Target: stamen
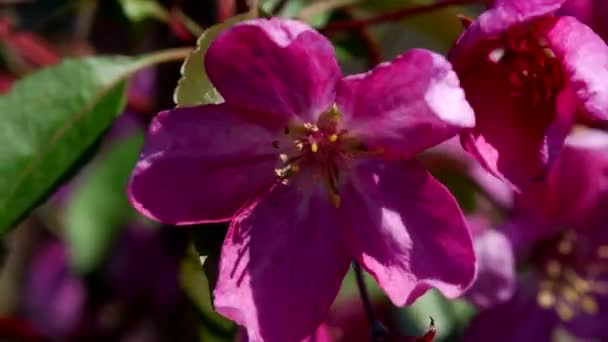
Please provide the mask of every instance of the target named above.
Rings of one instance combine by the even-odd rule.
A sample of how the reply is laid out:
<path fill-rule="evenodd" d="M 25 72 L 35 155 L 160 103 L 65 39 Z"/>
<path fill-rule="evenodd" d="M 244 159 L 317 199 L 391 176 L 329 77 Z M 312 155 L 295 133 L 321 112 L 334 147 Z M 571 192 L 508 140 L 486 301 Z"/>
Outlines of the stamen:
<path fill-rule="evenodd" d="M 574 303 L 578 301 L 579 297 L 579 293 L 573 288 L 569 286 L 566 286 L 561 289 L 562 295 L 565 299 L 567 302 Z"/>
<path fill-rule="evenodd" d="M 572 241 L 568 239 L 563 239 L 565 240 L 560 241 L 557 248 L 558 248 L 559 253 L 563 255 L 567 255 L 571 253 L 573 249 L 573 245 Z"/>
<path fill-rule="evenodd" d="M 338 193 L 330 192 L 329 197 L 330 195 L 330 201 L 335 208 L 339 208 L 341 203 L 341 200 L 340 195 L 336 194 Z"/>
<path fill-rule="evenodd" d="M 317 153 L 318 151 L 318 144 L 315 142 L 311 144 L 311 150 L 313 153 Z"/>
<path fill-rule="evenodd" d="M 561 319 L 563 321 L 571 321 L 575 314 L 571 307 L 566 304 L 562 302 L 558 302 L 556 306 L 556 310 L 558 315 Z"/>
<path fill-rule="evenodd" d="M 504 57 L 506 52 L 505 48 L 501 47 L 500 47 L 491 51 L 488 55 L 489 60 L 494 63 L 498 64 L 503 58 Z"/>
<path fill-rule="evenodd" d="M 584 312 L 590 315 L 594 315 L 598 313 L 598 306 L 597 302 L 593 297 L 589 296 L 585 296 L 582 298 L 581 305 Z"/>
<path fill-rule="evenodd" d="M 332 142 L 336 142 L 338 140 L 338 136 L 337 134 L 333 134 L 329 137 L 329 141 Z"/>
<path fill-rule="evenodd" d="M 561 265 L 558 261 L 554 260 L 550 260 L 547 265 L 546 268 L 547 274 L 548 272 L 549 277 L 554 278 L 558 278 L 561 273 Z"/>
<path fill-rule="evenodd" d="M 598 248 L 597 253 L 598 258 L 603 259 L 608 259 L 608 245 L 603 245 Z"/>
<path fill-rule="evenodd" d="M 541 308 L 549 308 L 553 307 L 556 301 L 554 294 L 552 292 L 545 290 L 538 292 L 537 298 L 537 302 Z"/>

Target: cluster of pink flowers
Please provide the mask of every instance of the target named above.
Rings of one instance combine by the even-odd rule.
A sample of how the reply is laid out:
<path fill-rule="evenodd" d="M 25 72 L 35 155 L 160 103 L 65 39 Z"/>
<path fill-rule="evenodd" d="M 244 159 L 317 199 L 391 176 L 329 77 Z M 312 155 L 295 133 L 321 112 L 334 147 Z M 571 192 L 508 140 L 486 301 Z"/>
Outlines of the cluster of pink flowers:
<path fill-rule="evenodd" d="M 483 256 L 483 244 L 474 244 L 468 225 L 454 197 L 413 158 L 419 153 L 460 133 L 463 146 L 486 169 L 517 191 L 516 206 L 521 207 L 510 226 L 531 243 L 549 236 L 590 251 L 605 247 L 588 233 L 602 235 L 598 198 L 603 198 L 603 185 L 585 183 L 594 175 L 569 174 L 572 162 L 590 172 L 579 158 L 564 150 L 564 142 L 576 122 L 601 123 L 608 120 L 608 46 L 588 27 L 574 18 L 556 14 L 565 0 L 496 0 L 492 7 L 472 22 L 450 52 L 449 60 L 428 50 L 414 49 L 361 75 L 342 76 L 330 41 L 303 23 L 284 19 L 255 19 L 238 24 L 225 31 L 209 47 L 204 62 L 209 78 L 225 100 L 222 104 L 175 109 L 159 113 L 150 125 L 145 145 L 128 188 L 131 203 L 144 215 L 165 223 L 177 225 L 231 221 L 222 249 L 218 279 L 214 292 L 215 310 L 246 328 L 250 341 L 303 341 L 322 324 L 353 259 L 372 275 L 395 305 L 409 305 L 432 287 L 450 298 L 461 296 L 475 281 L 478 267 L 475 250 Z M 559 317 L 565 315 L 556 289 L 565 275 L 548 274 L 553 288 L 544 291 L 545 271 L 577 269 L 581 260 L 572 253 L 552 254 L 543 249 L 536 283 L 541 290 L 538 302 L 556 308 Z M 492 263 L 480 258 L 480 279 L 469 295 L 486 299 L 486 307 L 498 297 L 508 301 L 514 291 L 513 272 L 492 272 Z M 593 315 L 603 309 L 603 303 L 580 292 L 576 308 Z M 502 286 L 484 286 L 488 272 Z M 581 200 L 574 208 L 552 202 L 557 198 L 571 203 Z M 504 243 L 500 238 L 484 237 L 484 241 Z M 488 289 L 502 289 L 502 294 L 487 294 Z"/>

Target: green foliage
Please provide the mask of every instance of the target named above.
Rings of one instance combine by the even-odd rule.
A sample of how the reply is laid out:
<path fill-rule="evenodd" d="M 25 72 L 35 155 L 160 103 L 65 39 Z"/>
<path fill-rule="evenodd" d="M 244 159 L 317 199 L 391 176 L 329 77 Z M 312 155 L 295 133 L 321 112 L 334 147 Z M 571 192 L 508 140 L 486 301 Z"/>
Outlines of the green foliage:
<path fill-rule="evenodd" d="M 234 324 L 221 316 L 214 311 L 211 301 L 211 285 L 207 275 L 203 269 L 202 264 L 205 258 L 199 256 L 200 251 L 195 250 L 195 246 L 191 246 L 188 251 L 187 256 L 183 261 L 180 273 L 181 283 L 185 291 L 195 307 L 201 322 L 200 333 L 202 341 L 224 341 L 229 340 L 234 331 Z M 197 230 L 213 229 L 219 227 L 201 227 Z M 206 266 L 209 261 L 204 261 Z M 214 240 L 211 242 L 218 242 Z"/>
<path fill-rule="evenodd" d="M 124 107 L 124 81 L 139 65 L 135 59 L 124 57 L 92 57 L 88 58 L 67 60 L 57 66 L 40 71 L 25 78 L 15 84 L 12 92 L 0 98 L 0 192 L 0 235 L 2 235 L 52 190 L 54 185 L 61 180 L 62 175 L 69 170 L 107 128 Z"/>
<path fill-rule="evenodd" d="M 118 0 L 121 6 L 126 17 L 135 22 L 150 18 L 154 19 L 165 22 L 164 21 L 168 20 L 169 15 L 166 9 L 159 4 L 157 0 Z"/>
<path fill-rule="evenodd" d="M 215 104 L 223 102 L 223 98 L 221 96 L 211 83 L 206 74 L 203 63 L 205 54 L 213 40 L 222 32 L 238 22 L 254 18 L 254 14 L 251 12 L 233 17 L 220 24 L 215 25 L 206 30 L 198 39 L 196 48 L 188 58 L 184 62 L 181 69 L 182 76 L 179 81 L 174 94 L 174 101 L 178 107 L 187 107 L 205 104 Z"/>
<path fill-rule="evenodd" d="M 131 171 L 136 163 L 139 151 L 143 143 L 143 134 L 139 132 L 129 137 L 113 143 L 110 150 L 103 154 L 101 158 L 93 162 L 81 180 L 75 184 L 77 190 L 72 195 L 64 216 L 64 230 L 65 238 L 70 249 L 71 260 L 76 269 L 84 273 L 92 270 L 103 258 L 119 230 L 135 217 L 135 212 L 130 205 L 125 195 L 125 191 Z"/>

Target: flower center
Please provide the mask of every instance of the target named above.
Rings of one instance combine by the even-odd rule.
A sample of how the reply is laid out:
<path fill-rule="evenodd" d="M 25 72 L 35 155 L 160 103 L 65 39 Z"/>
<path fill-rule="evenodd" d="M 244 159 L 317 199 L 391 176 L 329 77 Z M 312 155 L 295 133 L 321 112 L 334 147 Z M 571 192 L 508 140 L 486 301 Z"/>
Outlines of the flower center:
<path fill-rule="evenodd" d="M 546 38 L 546 33 L 554 23 L 554 17 L 542 17 L 530 23 L 520 24 L 509 29 L 502 38 L 501 46 L 490 52 L 489 57 L 491 61 L 505 65 L 509 71 L 508 73 L 510 90 L 510 95 L 522 99 L 526 106 L 531 106 L 535 109 L 540 107 L 553 106 L 557 95 L 564 86 L 565 82 L 564 72 L 561 63 L 556 57 Z"/>
<path fill-rule="evenodd" d="M 321 181 L 325 184 L 328 191 L 329 200 L 336 208 L 340 206 L 339 185 L 341 181 L 341 172 L 349 168 L 352 160 L 356 155 L 365 151 L 365 147 L 356 139 L 350 136 L 346 130 L 337 131 L 337 129 L 341 114 L 335 105 L 321 115 L 316 123 L 308 123 L 286 126 L 282 139 L 271 142 L 278 151 L 279 165 L 275 170 L 275 174 L 282 183 L 287 185 L 295 178 L 302 178 L 297 184 L 304 185 L 310 181 L 317 182 Z"/>
<path fill-rule="evenodd" d="M 608 245 L 596 246 L 591 247 L 592 241 L 584 241 L 572 231 L 567 231 L 555 239 L 549 241 L 541 242 L 535 251 L 540 254 L 539 271 L 541 278 L 537 295 L 537 302 L 540 307 L 548 309 L 553 308 L 562 321 L 568 321 L 580 314 L 597 315 L 599 310 L 597 296 L 608 296 L 608 281 L 604 280 L 608 277 Z"/>

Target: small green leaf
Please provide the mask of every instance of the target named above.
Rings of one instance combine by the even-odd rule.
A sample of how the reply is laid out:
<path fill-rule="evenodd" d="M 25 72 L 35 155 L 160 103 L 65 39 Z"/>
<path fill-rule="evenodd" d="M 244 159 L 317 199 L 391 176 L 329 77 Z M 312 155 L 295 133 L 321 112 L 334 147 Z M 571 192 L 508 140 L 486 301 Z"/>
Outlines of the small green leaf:
<path fill-rule="evenodd" d="M 139 151 L 143 143 L 143 135 L 140 131 L 129 137 L 113 143 L 112 148 L 99 159 L 94 161 L 81 180 L 75 185 L 77 189 L 72 195 L 64 216 L 64 234 L 70 250 L 71 260 L 76 269 L 84 273 L 91 271 L 104 257 L 117 232 L 136 215 L 125 195 L 125 191 L 131 171 L 136 163 Z"/>
<path fill-rule="evenodd" d="M 121 6 L 126 17 L 135 22 L 150 18 L 165 22 L 169 19 L 169 14 L 166 9 L 162 6 L 155 0 L 118 0 Z"/>
<path fill-rule="evenodd" d="M 0 236 L 4 233 L 31 209 L 41 201 L 61 178 L 109 126 L 114 118 L 124 108 L 124 81 L 134 70 L 143 65 L 134 59 L 126 57 L 93 57 L 81 59 L 67 60 L 59 65 L 33 74 L 17 82 L 11 92 L 7 95 L 0 97 L 0 142 Z"/>
<path fill-rule="evenodd" d="M 213 310 L 211 299 L 210 283 L 201 263 L 201 258 L 193 245 L 188 250 L 187 254 L 182 263 L 180 271 L 180 282 L 185 292 L 197 310 L 199 314 L 203 328 L 201 332 L 204 335 L 214 335 L 217 337 L 224 337 L 220 341 L 227 341 L 234 330 L 234 324 L 218 314 Z M 207 339 L 202 340 L 207 341 Z"/>
<path fill-rule="evenodd" d="M 198 39 L 196 48 L 184 62 L 181 69 L 182 76 L 179 81 L 174 93 L 174 102 L 179 107 L 188 107 L 206 104 L 215 104 L 223 102 L 223 98 L 211 83 L 204 69 L 204 57 L 212 41 L 222 32 L 226 29 L 239 22 L 254 18 L 255 16 L 253 12 L 249 12 L 231 18 L 220 24 L 215 25 L 207 29 Z"/>

